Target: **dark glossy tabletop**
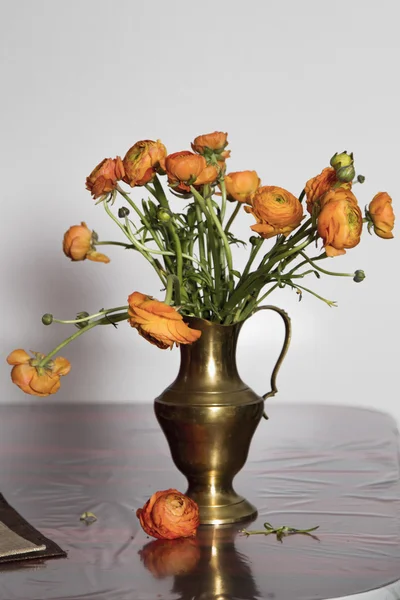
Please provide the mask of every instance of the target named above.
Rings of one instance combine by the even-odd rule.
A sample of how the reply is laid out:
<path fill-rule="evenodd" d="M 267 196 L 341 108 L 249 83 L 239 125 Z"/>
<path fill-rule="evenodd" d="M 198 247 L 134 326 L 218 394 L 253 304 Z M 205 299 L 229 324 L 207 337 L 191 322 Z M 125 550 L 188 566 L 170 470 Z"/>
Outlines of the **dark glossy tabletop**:
<path fill-rule="evenodd" d="M 29 406 L 0 406 L 0 491 L 12 506 L 34 526 L 68 552 L 68 558 L 18 563 L 0 569 L 0 600 L 179 600 L 244 599 L 305 600 L 340 597 L 376 590 L 360 598 L 399 598 L 400 560 L 400 493 L 397 426 L 390 416 L 374 411 L 346 407 L 270 404 L 268 421 L 262 421 L 255 435 L 246 466 L 235 480 L 235 488 L 259 508 L 259 518 L 246 527 L 258 530 L 266 520 L 277 526 L 286 525 L 303 528 L 319 525 L 318 540 L 300 535 L 288 537 L 281 543 L 272 536 L 245 537 L 237 527 L 219 528 L 201 527 L 195 540 L 174 543 L 152 541 L 140 528 L 135 512 L 154 491 L 174 487 L 185 492 L 185 479 L 173 466 L 166 442 L 153 414 L 152 406 L 118 405 L 74 405 L 44 404 L 40 401 Z M 99 520 L 88 527 L 78 519 L 84 511 L 93 511 Z"/>

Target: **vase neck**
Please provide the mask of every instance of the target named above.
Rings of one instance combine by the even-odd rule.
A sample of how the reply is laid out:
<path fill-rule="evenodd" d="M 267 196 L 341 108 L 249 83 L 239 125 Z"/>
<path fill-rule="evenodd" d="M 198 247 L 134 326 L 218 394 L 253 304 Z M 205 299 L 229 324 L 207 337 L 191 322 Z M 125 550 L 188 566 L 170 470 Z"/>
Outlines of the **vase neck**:
<path fill-rule="evenodd" d="M 180 345 L 181 357 L 181 362 L 179 374 L 175 383 L 179 383 L 200 389 L 211 391 L 218 390 L 226 386 L 233 388 L 244 385 L 239 376 L 236 363 L 236 352 L 237 342 L 242 323 L 225 326 L 194 317 L 185 317 L 185 321 L 193 329 L 201 330 L 202 336 L 192 345 Z"/>

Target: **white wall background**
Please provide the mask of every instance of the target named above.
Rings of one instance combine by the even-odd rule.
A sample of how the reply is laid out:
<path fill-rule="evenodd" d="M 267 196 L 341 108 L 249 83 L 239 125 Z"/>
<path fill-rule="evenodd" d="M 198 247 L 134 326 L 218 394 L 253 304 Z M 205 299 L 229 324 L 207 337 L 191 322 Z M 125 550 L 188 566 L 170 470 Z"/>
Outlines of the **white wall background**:
<path fill-rule="evenodd" d="M 397 0 L 326 1 L 322 0 L 220 0 L 151 2 L 88 0 L 15 0 L 2 10 L 0 123 L 1 179 L 1 325 L 0 397 L 2 402 L 43 402 L 12 386 L 5 358 L 12 349 L 20 347 L 46 352 L 75 329 L 60 325 L 44 328 L 40 315 L 49 311 L 59 318 L 74 318 L 76 312 L 126 304 L 127 295 L 136 289 L 160 298 L 158 280 L 141 257 L 116 248 L 110 249 L 111 264 L 70 263 L 60 249 L 65 229 L 84 220 L 104 239 L 119 239 L 118 231 L 84 188 L 85 177 L 103 157 L 123 154 L 136 140 L 161 138 L 170 152 L 188 148 L 194 136 L 216 130 L 228 131 L 232 155 L 228 170 L 256 169 L 265 184 L 281 185 L 298 195 L 306 179 L 321 171 L 335 151 L 354 150 L 358 171 L 368 178 L 356 191 L 362 207 L 379 191 L 386 190 L 393 196 L 395 209 L 400 216 L 399 154 L 400 56 L 398 29 L 400 6 Z M 288 310 L 293 320 L 293 343 L 278 380 L 280 392 L 275 401 L 306 401 L 364 405 L 391 412 L 400 420 L 399 380 L 399 236 L 388 242 L 365 234 L 360 246 L 322 266 L 343 271 L 364 268 L 368 278 L 360 285 L 350 279 L 328 278 L 307 282 L 319 293 L 338 302 L 340 308 L 330 308 L 308 295 L 299 303 L 295 294 L 286 289 L 270 297 L 272 302 Z M 97 328 L 61 353 L 72 362 L 72 373 L 63 379 L 61 391 L 50 399 L 55 402 L 150 402 L 175 377 L 180 351 L 163 352 L 143 341 L 128 325 L 117 328 Z M 269 388 L 268 376 L 280 346 L 284 328 L 276 315 L 261 312 L 243 328 L 238 360 L 242 378 L 261 394 Z M 243 214 L 237 233 L 246 237 L 252 218 Z M 140 201 L 140 189 L 133 196 Z"/>

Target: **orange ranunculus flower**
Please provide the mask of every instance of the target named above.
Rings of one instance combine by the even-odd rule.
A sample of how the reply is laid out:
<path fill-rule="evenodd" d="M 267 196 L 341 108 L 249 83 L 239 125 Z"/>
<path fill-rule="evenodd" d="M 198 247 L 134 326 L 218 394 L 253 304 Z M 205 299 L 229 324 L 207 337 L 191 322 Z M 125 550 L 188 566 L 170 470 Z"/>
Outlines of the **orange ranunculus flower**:
<path fill-rule="evenodd" d="M 194 182 L 207 166 L 206 160 L 203 156 L 187 151 L 180 151 L 167 156 L 165 160 L 165 170 L 171 183 L 178 182 L 185 182 L 189 181 Z"/>
<path fill-rule="evenodd" d="M 23 391 L 28 394 L 43 397 L 56 393 L 60 387 L 60 376 L 66 375 L 70 370 L 71 366 L 68 360 L 58 356 L 54 361 L 50 361 L 44 368 L 37 365 L 45 355 L 38 353 L 34 353 L 34 358 L 31 358 L 28 353 L 21 349 L 16 349 L 7 358 L 8 364 L 13 365 L 11 376 L 12 381 Z"/>
<path fill-rule="evenodd" d="M 227 138 L 228 134 L 226 133 L 216 131 L 212 133 L 203 135 L 197 136 L 191 144 L 192 149 L 196 152 L 203 155 L 207 153 L 207 150 L 213 152 L 219 156 L 220 158 L 225 159 L 230 156 L 230 151 L 223 151 L 228 144 Z"/>
<path fill-rule="evenodd" d="M 245 206 L 245 211 L 252 214 L 257 219 L 257 224 L 250 228 L 264 238 L 270 238 L 279 234 L 286 236 L 290 234 L 300 223 L 303 218 L 303 210 L 302 205 L 296 197 L 286 190 L 277 186 L 262 186 L 257 189 L 251 199 L 251 207 Z"/>
<path fill-rule="evenodd" d="M 117 182 L 123 178 L 125 173 L 123 164 L 121 159 L 118 155 L 115 159 L 105 159 L 100 163 L 95 168 L 86 180 L 86 187 L 91 193 L 94 199 L 111 192 L 115 189 Z"/>
<path fill-rule="evenodd" d="M 349 249 L 354 247 L 359 243 L 362 230 L 362 213 L 353 194 L 348 190 L 337 188 L 324 196 L 322 208 L 317 220 L 317 229 L 318 233 L 323 240 L 325 252 L 330 257 L 345 254 L 345 249 Z M 332 199 L 328 198 L 332 195 Z"/>
<path fill-rule="evenodd" d="M 345 184 L 339 187 L 331 189 L 322 196 L 319 200 L 320 210 L 327 204 L 332 201 L 344 200 L 358 207 L 358 202 L 356 197 L 349 187 Z"/>
<path fill-rule="evenodd" d="M 187 324 L 184 323 L 182 315 L 174 308 L 151 297 L 138 292 L 134 292 L 128 298 L 129 309 L 128 307 L 129 321 L 131 326 L 137 329 L 139 334 L 153 344 L 162 349 L 172 348 L 175 343 L 178 347 L 181 344 L 190 344 L 196 341 L 201 335 L 201 331 L 189 328 Z"/>
<path fill-rule="evenodd" d="M 169 489 L 167 490 L 155 492 L 142 508 L 137 510 L 136 515 L 139 519 L 142 527 L 147 534 L 160 539 L 174 539 L 182 537 L 189 537 L 194 536 L 200 523 L 198 506 L 195 502 L 175 489 Z"/>
<path fill-rule="evenodd" d="M 249 202 L 251 197 L 259 187 L 261 183 L 261 181 L 256 171 L 242 171 L 240 172 L 236 172 L 230 173 L 225 176 L 225 182 L 228 200 L 233 201 L 237 201 L 243 203 Z"/>
<path fill-rule="evenodd" d="M 128 150 L 123 160 L 125 172 L 124 181 L 132 187 L 144 185 L 152 180 L 161 161 L 166 157 L 167 153 L 165 146 L 159 140 L 155 141 L 149 140 L 144 140 L 136 143 Z"/>
<path fill-rule="evenodd" d="M 331 167 L 327 167 L 318 175 L 308 180 L 305 185 L 306 198 L 307 202 L 307 209 L 310 214 L 312 214 L 314 204 L 327 192 L 334 186 L 338 181 L 335 169 Z"/>
<path fill-rule="evenodd" d="M 205 158 L 201 155 L 193 153 L 189 151 L 180 151 L 167 156 L 162 165 L 168 177 L 168 181 L 171 186 L 178 191 L 185 193 L 190 191 L 190 185 L 203 185 L 214 182 L 218 176 L 218 169 L 213 165 L 207 165 Z"/>
<path fill-rule="evenodd" d="M 372 201 L 371 201 L 367 210 L 367 216 L 372 222 L 375 234 L 384 239 L 391 239 L 394 237 L 392 231 L 394 227 L 395 215 L 392 206 L 392 199 L 387 192 L 380 192 L 375 195 Z"/>
<path fill-rule="evenodd" d="M 111 261 L 107 256 L 96 251 L 94 245 L 93 233 L 83 221 L 80 225 L 71 226 L 64 235 L 63 242 L 63 250 L 66 256 L 70 258 L 74 261 L 79 261 L 87 259 L 97 262 L 107 263 Z"/>
<path fill-rule="evenodd" d="M 161 579 L 165 577 L 177 575 L 185 575 L 193 571 L 197 565 L 201 557 L 201 552 L 197 538 L 181 538 L 170 540 L 161 539 L 155 540 L 145 545 L 139 552 L 140 558 L 144 565 L 157 579 Z"/>

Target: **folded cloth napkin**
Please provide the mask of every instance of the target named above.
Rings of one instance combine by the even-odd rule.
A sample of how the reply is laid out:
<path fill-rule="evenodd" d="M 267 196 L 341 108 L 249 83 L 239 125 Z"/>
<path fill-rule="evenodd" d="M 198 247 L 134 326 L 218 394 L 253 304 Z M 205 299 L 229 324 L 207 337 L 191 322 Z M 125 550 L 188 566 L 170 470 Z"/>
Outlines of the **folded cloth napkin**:
<path fill-rule="evenodd" d="M 18 560 L 26 560 L 30 558 L 67 557 L 66 552 L 61 549 L 56 543 L 44 536 L 25 520 L 16 510 L 11 507 L 0 493 L 0 563 Z"/>

